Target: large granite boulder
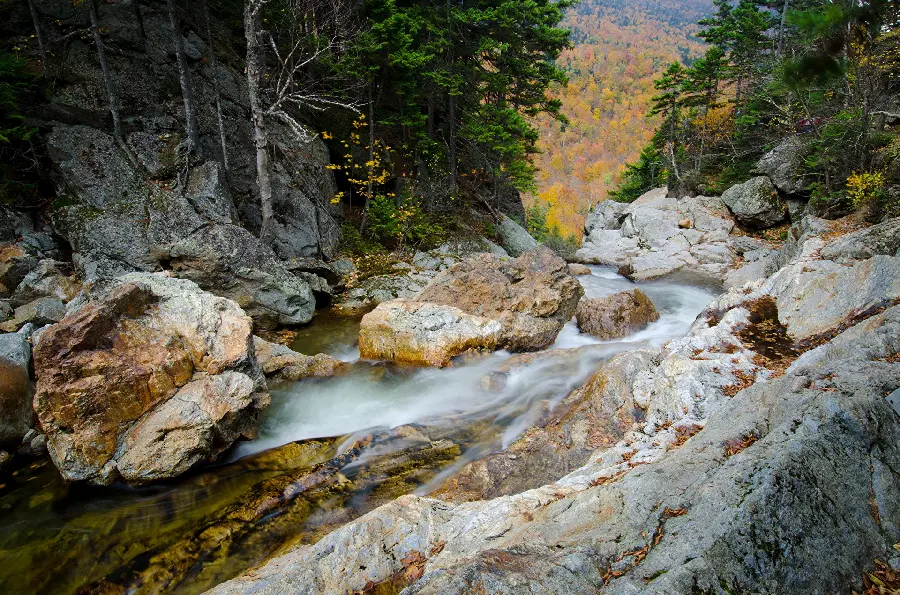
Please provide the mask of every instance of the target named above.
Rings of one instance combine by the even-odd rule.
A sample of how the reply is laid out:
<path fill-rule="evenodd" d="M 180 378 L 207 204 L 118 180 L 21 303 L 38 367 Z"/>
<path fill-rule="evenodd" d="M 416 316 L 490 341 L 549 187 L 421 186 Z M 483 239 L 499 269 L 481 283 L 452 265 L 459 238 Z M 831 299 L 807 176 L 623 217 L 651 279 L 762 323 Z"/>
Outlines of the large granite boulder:
<path fill-rule="evenodd" d="M 708 197 L 687 197 L 677 200 L 668 196 L 665 187 L 648 192 L 630 204 L 621 205 L 607 201 L 597 206 L 589 219 L 583 245 L 574 256 L 580 263 L 605 265 L 620 268 L 622 273 L 635 281 L 646 281 L 665 277 L 698 284 L 720 285 L 736 260 L 735 252 L 730 243 L 730 234 L 734 227 L 734 220 L 720 199 Z"/>
<path fill-rule="evenodd" d="M 722 199 L 740 223 L 756 229 L 764 229 L 775 226 L 785 220 L 787 213 L 787 206 L 779 197 L 778 192 L 770 179 L 764 176 L 760 176 L 743 183 L 731 187 L 722 195 Z"/>
<path fill-rule="evenodd" d="M 13 333 L 9 334 L 0 334 L 0 446 L 18 445 L 24 436 L 33 426 L 34 415 L 32 407 L 33 384 L 30 377 L 31 347 L 24 335 Z"/>
<path fill-rule="evenodd" d="M 130 274 L 119 279 L 117 283 L 41 335 L 33 353 L 37 387 L 34 405 L 42 430 L 47 434 L 49 454 L 65 479 L 103 485 L 119 481 L 137 485 L 174 477 L 202 462 L 212 460 L 241 437 L 253 437 L 258 413 L 269 402 L 265 381 L 252 346 L 251 321 L 234 302 L 203 292 L 193 282 L 148 274 Z"/>
<path fill-rule="evenodd" d="M 502 215 L 497 230 L 500 236 L 502 246 L 512 257 L 517 257 L 538 247 L 538 242 L 529 234 L 527 230 L 506 215 Z"/>
<path fill-rule="evenodd" d="M 452 358 L 470 350 L 493 350 L 497 348 L 501 333 L 501 323 L 489 318 L 471 315 L 455 307 L 427 302 L 397 300 L 383 303 L 363 317 L 360 329 L 359 342 L 361 357 L 365 359 L 389 360 L 407 364 L 440 367 L 449 365 Z"/>
<path fill-rule="evenodd" d="M 610 340 L 625 337 L 645 328 L 651 323 L 659 320 L 659 314 L 651 300 L 639 288 L 609 296 L 583 300 L 579 303 L 576 313 L 577 324 L 580 330 L 603 340 Z"/>
<path fill-rule="evenodd" d="M 823 258 L 840 262 L 846 262 L 852 260 L 864 260 L 878 255 L 895 256 L 900 256 L 900 218 L 893 218 L 876 225 L 842 236 L 830 242 L 823 248 L 822 253 Z"/>
<path fill-rule="evenodd" d="M 754 173 L 768 177 L 778 190 L 787 195 L 801 195 L 807 192 L 806 186 L 801 173 L 806 152 L 806 145 L 799 136 L 789 136 L 760 159 L 754 169 Z"/>
<path fill-rule="evenodd" d="M 575 309 L 585 290 L 569 272 L 566 263 L 547 248 L 542 248 L 526 253 L 514 260 L 490 254 L 482 254 L 471 257 L 441 273 L 422 291 L 416 300 L 455 307 L 471 315 L 499 321 L 502 325 L 499 347 L 513 351 L 535 351 L 551 346 L 564 325 L 574 317 Z"/>
<path fill-rule="evenodd" d="M 273 328 L 279 325 L 294 325 L 305 324 L 311 320 L 316 306 L 315 296 L 308 283 L 289 272 L 270 250 L 264 246 L 244 228 L 234 225 L 213 225 L 204 227 L 169 247 L 169 265 L 178 276 L 193 281 L 206 290 L 235 301 L 252 317 L 259 328 Z"/>

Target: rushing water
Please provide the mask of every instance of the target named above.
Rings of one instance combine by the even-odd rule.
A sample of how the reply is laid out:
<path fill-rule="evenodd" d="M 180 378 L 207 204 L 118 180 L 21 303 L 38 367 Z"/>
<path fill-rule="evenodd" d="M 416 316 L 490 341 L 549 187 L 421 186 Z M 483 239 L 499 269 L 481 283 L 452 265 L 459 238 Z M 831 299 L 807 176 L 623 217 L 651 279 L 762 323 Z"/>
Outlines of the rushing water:
<path fill-rule="evenodd" d="M 703 289 L 661 282 L 640 285 L 662 314 L 660 320 L 627 339 L 603 342 L 579 333 L 573 322 L 566 325 L 552 349 L 539 357 L 522 357 L 503 352 L 463 358 L 447 369 L 420 369 L 358 360 L 356 341 L 359 320 L 325 315 L 298 335 L 294 348 L 305 353 L 325 352 L 353 363 L 350 372 L 339 377 L 272 387 L 273 403 L 262 418 L 259 439 L 236 446 L 224 464 L 202 470 L 178 481 L 137 490 L 88 488 L 64 484 L 47 461 L 20 470 L 0 483 L 0 592 L 105 593 L 197 593 L 260 562 L 286 544 L 313 541 L 325 532 L 405 492 L 429 493 L 467 462 L 508 445 L 616 353 L 647 346 L 657 346 L 683 335 L 713 294 Z M 592 275 L 579 278 L 589 298 L 606 295 L 634 286 L 611 270 L 594 266 Z"/>

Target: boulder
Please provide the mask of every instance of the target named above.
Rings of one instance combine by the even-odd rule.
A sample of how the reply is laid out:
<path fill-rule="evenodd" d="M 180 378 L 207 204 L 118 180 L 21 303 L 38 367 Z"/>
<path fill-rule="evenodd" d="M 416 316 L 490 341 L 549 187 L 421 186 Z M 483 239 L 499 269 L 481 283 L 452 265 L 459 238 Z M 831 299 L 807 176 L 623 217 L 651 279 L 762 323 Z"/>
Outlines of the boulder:
<path fill-rule="evenodd" d="M 864 260 L 879 255 L 900 257 L 900 218 L 894 218 L 883 222 L 840 237 L 828 243 L 822 250 L 822 258 L 842 262 L 853 260 Z"/>
<path fill-rule="evenodd" d="M 797 136 L 789 136 L 760 159 L 754 169 L 754 173 L 768 177 L 776 188 L 781 192 L 788 195 L 801 195 L 807 192 L 806 185 L 802 177 L 801 172 L 804 162 L 806 147 L 802 139 Z"/>
<path fill-rule="evenodd" d="M 365 311 L 384 302 L 399 299 L 414 299 L 436 275 L 435 271 L 424 270 L 418 271 L 410 270 L 404 274 L 388 275 L 381 275 L 368 278 L 355 287 L 346 292 L 336 306 L 346 311 Z"/>
<path fill-rule="evenodd" d="M 574 263 L 570 263 L 568 266 L 569 273 L 575 276 L 581 276 L 593 274 L 591 270 L 588 266 L 582 264 Z"/>
<path fill-rule="evenodd" d="M 173 244 L 169 250 L 170 266 L 179 277 L 191 280 L 204 289 L 234 301 L 250 315 L 258 328 L 269 329 L 281 325 L 296 325 L 308 323 L 312 318 L 316 303 L 312 290 L 306 282 L 289 272 L 277 259 L 273 253 L 243 228 L 233 225 L 210 225 Z"/>
<path fill-rule="evenodd" d="M 517 257 L 538 247 L 538 242 L 520 225 L 506 215 L 501 215 L 501 219 L 497 227 L 497 230 L 501 240 L 502 247 L 513 257 Z"/>
<path fill-rule="evenodd" d="M 365 359 L 387 360 L 416 365 L 444 367 L 450 364 L 452 358 L 470 350 L 495 350 L 501 335 L 501 323 L 485 317 L 470 315 L 456 307 L 426 302 L 398 300 L 384 303 L 363 317 L 360 329 L 359 342 L 361 357 Z"/>
<path fill-rule="evenodd" d="M 35 348 L 34 361 L 38 387 L 33 406 L 48 440 L 49 454 L 66 480 L 106 485 L 120 480 L 130 484 L 143 484 L 174 477 L 202 462 L 212 460 L 241 437 L 253 437 L 258 413 L 269 401 L 265 380 L 252 347 L 251 321 L 234 302 L 204 292 L 190 281 L 143 273 L 127 275 L 56 325 L 44 331 Z"/>
<path fill-rule="evenodd" d="M 630 204 L 610 207 L 611 213 L 603 218 L 603 225 L 598 224 L 598 214 L 575 257 L 579 262 L 619 267 L 629 278 L 639 281 L 670 277 L 707 285 L 720 285 L 735 259 L 729 236 L 735 222 L 721 199 L 701 196 L 676 200 L 667 196 L 666 189 L 662 188 L 647 193 Z M 603 212 L 602 202 L 595 210 L 595 214 Z"/>
<path fill-rule="evenodd" d="M 13 306 L 17 307 L 43 297 L 56 298 L 67 304 L 82 290 L 81 284 L 71 276 L 67 274 L 67 264 L 50 259 L 40 260 L 36 268 L 30 271 L 15 289 L 10 301 Z"/>
<path fill-rule="evenodd" d="M 6 207 L 0 206 L 0 244 L 5 243 L 13 243 L 24 234 L 30 232 L 34 231 L 33 225 L 30 218 L 27 214 Z"/>
<path fill-rule="evenodd" d="M 598 398 L 618 399 L 626 411 L 662 408 L 682 416 L 685 406 L 699 417 L 686 424 L 670 421 L 655 427 L 652 434 L 629 430 L 615 446 L 581 450 L 584 466 L 542 487 L 490 500 L 456 503 L 407 495 L 336 530 L 314 544 L 299 545 L 245 575 L 214 588 L 210 595 L 253 593 L 310 594 L 367 591 L 456 594 L 477 592 L 586 593 L 839 593 L 858 589 L 863 570 L 890 551 L 900 531 L 900 480 L 893 471 L 900 465 L 900 420 L 885 398 L 900 381 L 900 368 L 883 360 L 900 349 L 900 308 L 893 308 L 845 331 L 829 343 L 802 356 L 780 377 L 763 377 L 729 397 L 706 401 L 703 388 L 725 375 L 715 371 L 731 358 L 745 359 L 740 346 L 725 342 L 719 329 L 701 324 L 675 349 L 688 355 L 668 372 L 663 371 L 674 352 L 631 361 L 627 353 L 615 365 L 635 366 L 631 372 L 609 370 L 590 381 L 583 391 Z M 653 394 L 632 393 L 632 387 L 654 373 L 668 375 Z M 513 460 L 543 457 L 546 451 L 540 446 L 515 451 Z M 732 320 L 719 323 L 736 330 L 744 323 L 736 310 Z M 702 347 L 733 350 L 734 354 L 703 351 Z M 683 375 L 690 370 L 705 370 L 702 375 Z"/>
<path fill-rule="evenodd" d="M 729 208 L 739 222 L 752 228 L 761 229 L 772 227 L 784 221 L 787 214 L 787 207 L 779 197 L 776 189 L 769 178 L 762 176 L 751 179 L 745 183 L 733 186 L 722 195 L 722 200 Z"/>
<path fill-rule="evenodd" d="M 28 323 L 38 327 L 59 322 L 66 314 L 66 307 L 61 300 L 53 297 L 43 297 L 16 308 L 12 319 L 0 324 L 0 332 L 16 332 Z"/>
<path fill-rule="evenodd" d="M 552 345 L 563 326 L 574 316 L 576 306 L 584 293 L 583 288 L 569 272 L 566 263 L 547 248 L 542 247 L 513 260 L 489 254 L 482 254 L 471 257 L 441 273 L 420 294 L 416 300 L 455 307 L 471 315 L 499 321 L 502 326 L 498 347 L 518 352 L 540 350 Z"/>
<path fill-rule="evenodd" d="M 645 328 L 651 323 L 657 321 L 660 316 L 651 300 L 639 288 L 605 297 L 581 300 L 575 313 L 579 330 L 603 340 L 611 340 L 625 337 Z"/>
<path fill-rule="evenodd" d="M 10 334 L 0 334 L 0 446 L 17 446 L 28 431 L 33 427 L 34 415 L 32 408 L 33 385 L 30 376 L 31 346 L 23 335 L 14 333 Z"/>
<path fill-rule="evenodd" d="M 26 251 L 25 247 L 21 243 L 0 246 L 0 296 L 9 296 L 28 274 L 39 263 L 39 257 Z"/>
<path fill-rule="evenodd" d="M 620 228 L 629 211 L 629 203 L 621 203 L 608 199 L 594 206 L 585 220 L 585 236 L 589 235 L 596 230 L 614 230 Z"/>
<path fill-rule="evenodd" d="M 347 367 L 346 363 L 325 354 L 318 354 L 314 356 L 309 356 L 296 352 L 285 346 L 266 341 L 258 337 L 254 337 L 254 346 L 257 359 L 263 371 L 268 379 L 278 381 L 297 381 L 309 378 L 325 378 L 334 376 L 340 371 Z"/>

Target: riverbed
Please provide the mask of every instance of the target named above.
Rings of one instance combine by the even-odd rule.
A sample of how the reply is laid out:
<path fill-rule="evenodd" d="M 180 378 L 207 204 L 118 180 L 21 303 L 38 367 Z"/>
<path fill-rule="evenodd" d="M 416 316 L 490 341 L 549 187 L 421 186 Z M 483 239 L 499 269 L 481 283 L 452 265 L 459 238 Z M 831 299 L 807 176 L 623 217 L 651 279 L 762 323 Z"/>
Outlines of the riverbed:
<path fill-rule="evenodd" d="M 609 358 L 623 351 L 661 345 L 684 334 L 714 294 L 706 289 L 657 281 L 639 285 L 659 309 L 661 318 L 644 330 L 620 341 L 600 341 L 579 332 L 574 322 L 569 322 L 546 354 L 524 360 L 507 352 L 462 357 L 447 369 L 422 369 L 360 360 L 355 341 L 360 319 L 324 314 L 297 335 L 293 347 L 304 353 L 324 352 L 351 363 L 348 373 L 332 378 L 271 386 L 272 406 L 262 415 L 258 439 L 239 444 L 220 461 L 176 481 L 138 489 L 85 487 L 63 483 L 49 461 L 38 461 L 4 479 L 0 494 L 0 593 L 199 593 L 298 543 L 309 543 L 350 520 L 404 493 L 429 494 L 467 462 L 504 448 L 587 379 Z M 591 267 L 592 274 L 579 277 L 587 297 L 600 297 L 635 286 L 609 268 Z"/>

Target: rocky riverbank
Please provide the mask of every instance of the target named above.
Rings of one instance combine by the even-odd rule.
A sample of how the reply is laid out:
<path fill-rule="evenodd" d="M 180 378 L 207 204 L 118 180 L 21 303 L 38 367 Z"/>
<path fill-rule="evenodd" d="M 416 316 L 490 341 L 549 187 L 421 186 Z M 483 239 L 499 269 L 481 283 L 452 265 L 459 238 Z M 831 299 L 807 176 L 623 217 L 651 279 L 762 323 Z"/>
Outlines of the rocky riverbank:
<path fill-rule="evenodd" d="M 242 577 L 214 589 L 213 593 L 335 593 L 382 589 L 404 593 L 539 592 L 846 592 L 861 582 L 862 571 L 900 540 L 900 407 L 896 391 L 900 385 L 900 245 L 891 222 L 840 237 L 829 238 L 828 223 L 808 217 L 794 227 L 778 258 L 784 264 L 773 274 L 729 291 L 710 304 L 687 336 L 658 349 L 632 351 L 615 357 L 541 423 L 505 451 L 469 464 L 438 492 L 441 499 L 407 496 L 337 530 L 314 545 L 301 546 Z M 543 484 L 533 470 L 553 463 L 560 474 Z"/>

